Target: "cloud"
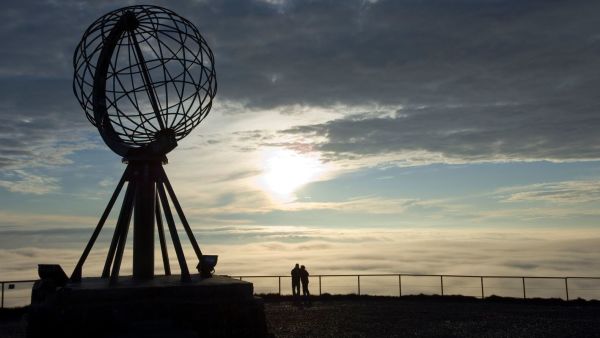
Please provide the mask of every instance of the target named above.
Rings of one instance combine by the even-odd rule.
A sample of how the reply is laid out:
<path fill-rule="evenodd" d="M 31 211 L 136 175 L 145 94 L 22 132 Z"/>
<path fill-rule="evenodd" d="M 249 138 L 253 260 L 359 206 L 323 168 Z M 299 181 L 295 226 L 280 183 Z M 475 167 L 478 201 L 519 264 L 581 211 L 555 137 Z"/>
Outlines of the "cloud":
<path fill-rule="evenodd" d="M 0 167 L 4 171 L 0 174 L 1 186 L 13 192 L 43 194 L 60 190 L 59 178 L 49 176 L 47 169 L 64 166 L 72 163 L 71 156 L 76 152 L 97 147 L 98 141 L 88 137 L 93 128 L 88 128 L 83 115 L 78 119 L 69 114 L 75 111 L 69 89 L 71 81 L 50 81 L 34 77 L 26 79 L 0 76 Z"/>
<path fill-rule="evenodd" d="M 287 275 L 294 263 L 298 262 L 307 266 L 311 274 L 349 274 L 390 273 L 493 275 L 539 276 L 575 276 L 590 275 L 590 271 L 598 271 L 598 235 L 593 229 L 551 230 L 496 230 L 469 228 L 448 230 L 420 228 L 406 229 L 321 229 L 301 227 L 257 227 L 237 226 L 233 227 L 218 227 L 197 233 L 203 253 L 220 255 L 217 273 L 235 275 Z M 35 266 L 40 263 L 59 263 L 69 274 L 81 253 L 81 247 L 37 247 L 29 245 L 20 249 L 0 249 L 0 260 L 7 263 L 0 266 L 0 273 L 7 278 L 35 278 Z M 103 242 L 92 251 L 84 272 L 88 276 L 99 275 L 108 244 Z M 131 248 L 127 247 L 123 263 L 122 275 L 131 273 Z M 406 278 L 406 292 L 417 285 L 429 292 L 426 281 Z M 479 292 L 470 290 L 467 281 L 447 280 L 449 290 L 464 283 L 468 287 L 455 289 L 462 292 Z M 491 280 L 485 280 L 492 293 L 493 287 L 510 286 L 510 281 L 504 284 Z M 188 264 L 194 264 L 193 250 L 185 243 Z M 329 288 L 339 285 L 330 279 L 325 285 Z M 159 258 L 155 264 L 157 273 L 162 273 Z M 439 280 L 432 280 L 433 290 L 439 285 Z M 175 255 L 171 255 L 173 267 L 177 267 Z M 347 280 L 339 280 L 341 291 Z M 397 284 L 391 283 L 392 292 L 396 292 Z M 256 281 L 261 288 L 267 284 L 263 281 Z M 539 292 L 559 292 L 548 288 Z M 391 287 L 382 280 L 380 287 Z M 530 287 L 535 291 L 535 281 L 531 281 Z M 495 292 L 507 292 L 506 289 L 495 289 Z M 365 282 L 365 292 L 369 286 L 367 277 Z M 236 239 L 242 242 L 230 242 L 226 239 Z M 355 285 L 355 279 L 349 285 Z"/>
<path fill-rule="evenodd" d="M 2 186 L 12 191 L 27 193 L 43 194 L 60 190 L 57 177 L 48 176 L 47 168 L 64 166 L 71 163 L 70 156 L 79 151 L 94 148 L 100 140 L 88 137 L 95 134 L 95 130 L 89 126 L 72 93 L 72 54 L 79 37 L 73 35 L 74 29 L 67 22 L 83 29 L 88 21 L 81 11 L 81 2 L 43 2 L 26 1 L 5 6 L 0 16 L 0 37 L 5 43 L 0 64 L 0 162 Z"/>
<path fill-rule="evenodd" d="M 219 93 L 215 107 L 224 104 L 245 117 L 255 111 L 297 106 L 313 109 L 338 106 L 351 111 L 354 106 L 385 105 L 396 115 L 386 118 L 340 118 L 316 125 L 296 119 L 297 128 L 287 131 L 328 138 L 317 147 L 335 157 L 398 153 L 414 162 L 512 160 L 577 160 L 597 158 L 598 137 L 593 126 L 598 125 L 596 91 L 600 78 L 596 49 L 599 42 L 595 16 L 599 4 L 591 2 L 538 2 L 502 1 L 409 2 L 356 0 L 339 3 L 320 2 L 254 1 L 154 2 L 172 8 L 197 24 L 215 52 L 219 82 Z M 71 54 L 83 31 L 98 16 L 119 6 L 110 0 L 84 4 L 74 1 L 36 3 L 24 1 L 6 6 L 0 28 L 0 38 L 8 43 L 0 70 L 0 114 L 7 119 L 1 124 L 13 130 L 27 131 L 24 120 L 41 126 L 31 133 L 5 138 L 3 143 L 14 142 L 14 147 L 3 146 L 0 165 L 8 165 L 25 157 L 28 163 L 39 163 L 40 148 L 65 149 L 62 139 L 69 132 L 80 131 L 95 136 L 71 94 Z M 50 163 L 60 163 L 63 154 Z"/>
<path fill-rule="evenodd" d="M 574 204 L 595 202 L 600 200 L 600 181 L 596 180 L 583 180 L 579 181 L 570 181 L 554 182 L 504 188 L 498 190 L 497 193 L 503 202 L 546 202 L 554 204 Z"/>
<path fill-rule="evenodd" d="M 53 228 L 57 226 L 65 228 L 76 228 L 85 225 L 94 226 L 98 221 L 97 217 L 93 216 L 69 215 L 36 213 L 32 212 L 24 212 L 8 211 L 2 210 L 0 213 L 0 229 L 15 229 L 19 228 L 37 231 L 44 229 Z M 109 221 L 113 220 L 111 217 Z"/>
<path fill-rule="evenodd" d="M 295 201 L 274 206 L 275 210 L 295 211 L 310 210 L 333 210 L 339 212 L 348 212 L 366 214 L 400 214 L 408 208 L 419 204 L 419 200 L 413 199 L 405 199 L 383 198 L 372 196 L 360 196 L 345 201 L 335 202 L 321 202 L 299 201 Z"/>
<path fill-rule="evenodd" d="M 593 16 L 587 14 L 598 5 L 578 1 L 567 7 L 560 3 L 484 2 L 460 1 L 450 4 L 443 2 L 405 2 L 383 1 L 373 4 L 362 1 L 349 1 L 342 3 L 314 2 L 290 2 L 283 8 L 259 2 L 226 1 L 197 4 L 198 11 L 190 11 L 190 20 L 203 23 L 199 26 L 214 43 L 217 58 L 222 55 L 221 67 L 225 70 L 221 78 L 226 85 L 221 93 L 228 98 L 254 105 L 270 106 L 293 102 L 320 105 L 341 102 L 350 105 L 367 101 L 400 104 L 483 102 L 509 102 L 550 97 L 546 90 L 567 92 L 575 96 L 577 87 L 587 88 L 585 95 L 590 94 L 590 82 L 597 79 L 597 75 L 580 73 L 594 62 L 592 38 L 596 33 Z M 575 12 L 582 18 L 576 22 L 561 19 L 571 17 Z M 190 9 L 185 4 L 179 4 L 175 9 Z M 280 80 L 272 82 L 275 75 Z"/>
<path fill-rule="evenodd" d="M 407 108 L 396 111 L 394 117 L 381 117 L 360 115 L 345 117 L 320 124 L 294 127 L 282 132 L 287 134 L 300 135 L 307 139 L 316 138 L 325 140 L 314 145 L 313 149 L 321 151 L 333 159 L 340 159 L 365 156 L 387 155 L 389 159 L 419 164 L 440 162 L 517 161 L 546 160 L 562 161 L 598 159 L 600 138 L 592 130 L 600 123 L 600 119 L 593 111 L 585 112 L 574 111 L 564 115 L 556 108 L 512 105 L 511 107 L 483 106 L 476 107 L 466 104 L 461 107 L 425 107 L 418 109 Z M 581 131 L 583 137 L 572 137 L 575 129 Z"/>
<path fill-rule="evenodd" d="M 243 103 L 236 112 L 243 114 L 251 110 L 300 105 L 310 110 L 338 106 L 346 115 L 316 124 L 301 121 L 273 139 L 271 131 L 253 130 L 255 138 L 244 143 L 245 149 L 267 144 L 283 146 L 301 151 L 323 151 L 333 160 L 364 160 L 360 164 L 394 162 L 407 164 L 454 163 L 485 161 L 530 161 L 534 160 L 575 161 L 597 159 L 599 139 L 594 127 L 599 124 L 595 89 L 600 81 L 600 74 L 589 70 L 598 68 L 595 53 L 598 41 L 593 17 L 588 15 L 598 4 L 576 2 L 566 6 L 560 3 L 484 2 L 458 1 L 451 5 L 443 2 L 402 2 L 384 1 L 368 4 L 361 0 L 342 4 L 289 2 L 275 6 L 258 2 L 247 2 L 241 6 L 234 2 L 208 3 L 203 5 L 216 15 L 205 18 L 207 35 L 212 37 L 217 58 L 223 56 L 219 96 L 231 102 Z M 364 107 L 364 113 L 356 115 L 356 106 Z M 581 17 L 576 23 L 567 18 Z"/>
<path fill-rule="evenodd" d="M 58 181 L 56 178 L 40 176 L 27 173 L 21 170 L 16 170 L 15 172 L 19 177 L 15 180 L 11 181 L 5 180 L 0 180 L 0 186 L 5 188 L 12 192 L 25 193 L 40 195 L 59 190 Z"/>
<path fill-rule="evenodd" d="M 182 195 L 195 195 L 213 205 L 227 201 L 248 201 L 249 208 L 258 208 L 267 203 L 250 183 L 261 169 L 256 163 L 256 150 L 266 147 L 285 147 L 300 152 L 323 152 L 323 159 L 335 160 L 339 170 L 398 163 L 409 165 L 437 162 L 512 161 L 548 159 L 558 161 L 595 159 L 598 153 L 596 89 L 600 80 L 595 53 L 598 43 L 594 13 L 597 5 L 589 2 L 553 3 L 485 2 L 458 1 L 451 5 L 441 2 L 348 1 L 343 3 L 235 1 L 176 2 L 153 1 L 172 9 L 196 23 L 215 53 L 220 88 L 213 111 L 197 133 L 185 139 L 173 157 L 186 158 L 193 171 L 178 168 L 188 182 L 201 182 L 210 192 L 191 186 Z M 109 0 L 86 3 L 76 1 L 44 2 L 22 1 L 9 4 L 0 16 L 0 38 L 7 43 L 0 66 L 0 167 L 6 169 L 0 179 L 5 189 L 43 193 L 60 190 L 62 180 L 45 169 L 69 164 L 79 151 L 102 146 L 95 129 L 88 124 L 71 91 L 71 56 L 84 30 L 95 18 L 121 5 Z M 220 179 L 229 176 L 235 183 L 206 184 Z M 36 177 L 52 184 L 33 186 Z M 232 157 L 240 158 L 235 167 L 230 165 Z M 203 165 L 208 161 L 215 164 L 216 170 Z"/>

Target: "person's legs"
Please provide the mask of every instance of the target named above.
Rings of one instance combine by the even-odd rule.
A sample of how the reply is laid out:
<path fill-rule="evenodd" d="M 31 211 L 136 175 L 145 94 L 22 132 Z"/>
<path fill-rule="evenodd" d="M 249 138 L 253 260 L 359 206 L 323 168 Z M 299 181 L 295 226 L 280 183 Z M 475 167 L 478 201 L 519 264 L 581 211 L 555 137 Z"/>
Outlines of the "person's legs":
<path fill-rule="evenodd" d="M 308 283 L 303 283 L 302 285 L 303 297 L 304 301 L 306 304 L 310 304 L 310 295 L 308 287 Z"/>

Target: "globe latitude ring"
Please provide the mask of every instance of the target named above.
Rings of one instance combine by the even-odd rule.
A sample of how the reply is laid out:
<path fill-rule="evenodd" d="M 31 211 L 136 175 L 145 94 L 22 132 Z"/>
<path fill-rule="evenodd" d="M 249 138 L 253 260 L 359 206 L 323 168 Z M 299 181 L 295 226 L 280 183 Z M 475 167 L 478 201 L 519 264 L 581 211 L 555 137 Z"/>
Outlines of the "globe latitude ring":
<path fill-rule="evenodd" d="M 141 5 L 125 7 L 108 13 L 97 20 L 87 29 L 75 51 L 73 62 L 74 72 L 73 90 L 89 121 L 96 126 L 104 141 L 114 152 L 128 160 L 143 160 L 161 158 L 177 146 L 177 142 L 189 134 L 209 113 L 217 88 L 213 53 L 195 26 L 188 20 L 167 9 L 156 6 Z"/>

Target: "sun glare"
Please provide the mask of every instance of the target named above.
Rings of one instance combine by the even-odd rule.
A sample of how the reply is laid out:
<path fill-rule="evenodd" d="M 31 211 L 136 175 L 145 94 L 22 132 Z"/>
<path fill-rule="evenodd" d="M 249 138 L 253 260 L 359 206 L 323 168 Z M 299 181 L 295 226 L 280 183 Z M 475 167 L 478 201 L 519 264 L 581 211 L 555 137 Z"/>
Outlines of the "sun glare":
<path fill-rule="evenodd" d="M 324 171 L 324 166 L 317 157 L 303 155 L 287 149 L 267 150 L 263 156 L 263 174 L 261 177 L 261 184 L 271 195 L 279 200 L 289 201 L 294 199 L 293 193 L 297 189 L 306 184 L 319 178 L 320 174 Z"/>

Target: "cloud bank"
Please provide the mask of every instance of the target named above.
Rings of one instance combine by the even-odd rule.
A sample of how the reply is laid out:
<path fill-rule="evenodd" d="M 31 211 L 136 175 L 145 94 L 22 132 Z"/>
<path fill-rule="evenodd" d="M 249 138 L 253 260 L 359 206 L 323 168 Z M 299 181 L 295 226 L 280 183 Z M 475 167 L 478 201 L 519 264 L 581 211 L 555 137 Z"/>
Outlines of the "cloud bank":
<path fill-rule="evenodd" d="M 455 229 L 451 230 L 415 229 L 392 230 L 388 229 L 341 229 L 329 230 L 299 227 L 248 227 L 233 226 L 207 229 L 198 233 L 203 239 L 202 250 L 208 254 L 220 254 L 217 273 L 233 275 L 288 275 L 291 268 L 296 262 L 306 265 L 311 274 L 363 274 L 388 273 L 491 275 L 541 276 L 590 276 L 600 268 L 597 232 L 583 230 L 507 231 L 476 229 Z M 69 274 L 83 248 L 66 247 L 61 249 L 29 246 L 15 249 L 0 249 L 0 260 L 6 263 L 0 269 L 0 275 L 10 279 L 36 278 L 35 269 L 38 263 L 59 263 Z M 86 277 L 100 274 L 108 244 L 103 242 L 92 251 L 84 270 Z M 381 279 L 377 281 L 366 278 L 363 282 L 363 292 L 396 294 L 398 280 Z M 438 292 L 439 279 L 417 279 L 405 278 L 404 283 L 405 293 L 418 292 Z M 558 286 L 548 281 L 539 283 L 532 280 L 529 285 L 531 295 L 563 297 L 563 282 Z M 519 297 L 521 292 L 519 283 L 487 279 L 488 292 Z M 446 283 L 447 291 L 479 295 L 479 285 L 468 279 L 448 279 Z M 356 292 L 354 279 L 329 279 L 324 282 L 325 292 Z M 277 284 L 275 280 L 253 279 L 259 292 L 275 292 Z M 122 275 L 131 273 L 131 247 L 126 250 L 122 268 Z M 582 285 L 572 284 L 574 295 L 590 296 L 595 294 L 577 289 Z M 193 251 L 187 243 L 186 256 L 190 265 L 195 264 Z M 162 268 L 157 250 L 156 273 L 161 274 Z M 230 243 L 211 240 L 220 237 L 229 238 Z M 177 271 L 177 263 L 172 253 L 171 266 Z M 284 293 L 288 288 L 288 281 L 284 280 Z M 313 280 L 311 285 L 315 289 L 317 281 Z"/>

